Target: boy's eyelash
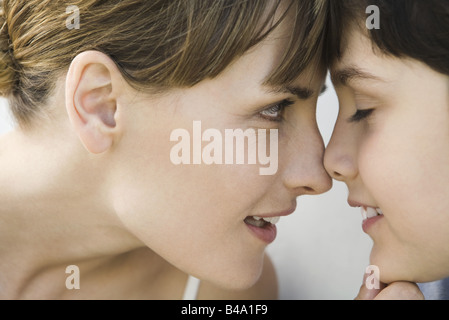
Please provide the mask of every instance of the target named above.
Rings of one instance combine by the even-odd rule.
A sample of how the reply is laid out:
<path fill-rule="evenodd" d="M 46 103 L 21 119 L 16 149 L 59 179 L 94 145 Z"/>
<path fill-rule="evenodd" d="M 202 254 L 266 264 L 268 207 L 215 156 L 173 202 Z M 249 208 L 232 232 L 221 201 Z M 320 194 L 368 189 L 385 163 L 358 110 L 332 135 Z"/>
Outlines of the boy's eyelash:
<path fill-rule="evenodd" d="M 359 122 L 365 119 L 366 119 L 373 113 L 374 109 L 366 109 L 362 110 L 357 110 L 355 114 L 349 119 L 349 122 Z"/>
<path fill-rule="evenodd" d="M 262 112 L 265 112 L 270 110 L 271 109 L 275 108 L 279 108 L 279 113 L 282 113 L 284 109 L 294 104 L 295 103 L 293 100 L 289 99 L 285 99 L 285 100 L 270 106 L 271 107 L 266 108 L 259 113 L 260 117 L 266 120 L 274 122 L 279 122 L 282 120 L 282 116 L 276 117 L 277 118 L 263 115 Z"/>

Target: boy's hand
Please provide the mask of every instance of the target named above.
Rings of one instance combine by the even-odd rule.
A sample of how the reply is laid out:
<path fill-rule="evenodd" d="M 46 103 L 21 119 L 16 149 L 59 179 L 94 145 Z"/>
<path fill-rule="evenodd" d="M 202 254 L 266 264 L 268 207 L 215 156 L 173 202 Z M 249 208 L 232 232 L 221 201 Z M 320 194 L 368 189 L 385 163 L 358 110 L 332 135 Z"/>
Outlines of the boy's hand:
<path fill-rule="evenodd" d="M 414 283 L 402 281 L 394 282 L 388 285 L 380 283 L 379 289 L 369 289 L 366 285 L 366 281 L 367 275 L 365 275 L 363 283 L 357 296 L 354 300 L 424 300 L 424 297 L 418 286 Z"/>

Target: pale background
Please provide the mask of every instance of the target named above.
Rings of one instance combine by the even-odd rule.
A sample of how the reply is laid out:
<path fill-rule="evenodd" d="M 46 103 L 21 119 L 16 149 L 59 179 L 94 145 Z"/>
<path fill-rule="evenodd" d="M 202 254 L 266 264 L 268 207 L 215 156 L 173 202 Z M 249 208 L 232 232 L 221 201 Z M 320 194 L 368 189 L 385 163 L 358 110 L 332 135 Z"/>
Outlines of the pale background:
<path fill-rule="evenodd" d="M 365 270 L 369 263 L 368 259 L 372 241 L 361 230 L 361 215 L 359 210 L 350 208 L 346 202 L 347 198 L 347 189 L 343 183 L 335 182 L 332 190 L 321 196 L 307 196 L 298 198 L 298 208 L 292 216 L 282 218 L 278 224 L 278 236 L 275 242 L 268 247 L 268 251 L 276 267 L 280 284 L 280 299 L 353 299 L 356 295 L 361 284 Z M 328 83 L 329 88 L 328 92 L 322 95 L 319 100 L 317 116 L 319 126 L 326 144 L 330 139 L 338 110 L 338 104 L 332 85 Z M 12 129 L 14 125 L 9 115 L 5 101 L 0 98 L 0 135 Z"/>

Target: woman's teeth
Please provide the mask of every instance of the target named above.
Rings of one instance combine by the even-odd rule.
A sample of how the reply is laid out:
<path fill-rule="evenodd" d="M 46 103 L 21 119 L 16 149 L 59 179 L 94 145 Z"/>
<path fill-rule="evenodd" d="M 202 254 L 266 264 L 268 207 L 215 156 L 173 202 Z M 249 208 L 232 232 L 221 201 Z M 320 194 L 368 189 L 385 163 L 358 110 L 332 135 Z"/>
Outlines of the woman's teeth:
<path fill-rule="evenodd" d="M 252 217 L 256 220 L 260 220 L 262 219 L 272 224 L 276 224 L 280 219 L 280 217 L 279 216 L 275 217 L 262 217 L 254 216 Z"/>
<path fill-rule="evenodd" d="M 374 217 L 378 215 L 383 215 L 383 213 L 381 209 L 380 208 L 362 207 L 361 208 L 361 212 L 363 220 L 365 220 Z"/>
<path fill-rule="evenodd" d="M 263 227 L 267 225 L 267 223 L 276 224 L 280 219 L 280 217 L 262 217 L 254 216 L 250 216 L 243 220 L 247 223 L 257 227 Z"/>

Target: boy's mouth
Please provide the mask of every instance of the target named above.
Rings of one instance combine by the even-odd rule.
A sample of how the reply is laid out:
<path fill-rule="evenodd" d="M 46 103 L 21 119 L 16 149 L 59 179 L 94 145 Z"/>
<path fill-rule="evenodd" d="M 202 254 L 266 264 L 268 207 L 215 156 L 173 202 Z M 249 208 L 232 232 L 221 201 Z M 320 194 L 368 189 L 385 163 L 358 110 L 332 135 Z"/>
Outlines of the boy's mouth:
<path fill-rule="evenodd" d="M 366 220 L 375 217 L 379 215 L 383 215 L 383 213 L 381 209 L 379 208 L 375 208 L 362 206 L 361 208 L 361 212 L 363 220 Z"/>

